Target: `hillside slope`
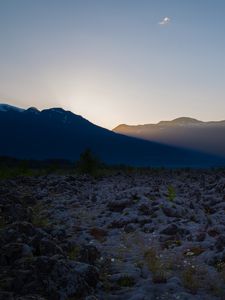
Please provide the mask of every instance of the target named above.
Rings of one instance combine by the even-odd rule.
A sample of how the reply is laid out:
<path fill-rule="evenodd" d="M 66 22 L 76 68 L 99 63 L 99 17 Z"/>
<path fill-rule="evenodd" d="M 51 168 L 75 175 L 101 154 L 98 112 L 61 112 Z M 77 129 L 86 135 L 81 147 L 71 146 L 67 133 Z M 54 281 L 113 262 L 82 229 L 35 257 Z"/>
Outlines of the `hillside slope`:
<path fill-rule="evenodd" d="M 113 164 L 128 164 L 138 166 L 193 166 L 197 167 L 205 166 L 220 165 L 224 163 L 220 159 L 200 153 L 168 146 L 157 143 L 140 140 L 115 133 L 95 125 L 82 117 L 71 112 L 58 108 L 47 109 L 42 111 L 32 108 L 25 110 L 16 109 L 8 107 L 9 108 L 0 111 L 0 155 L 6 155 L 21 158 L 38 159 L 59 158 L 64 159 L 77 160 L 81 152 L 88 147 L 92 149 L 103 161 Z"/>

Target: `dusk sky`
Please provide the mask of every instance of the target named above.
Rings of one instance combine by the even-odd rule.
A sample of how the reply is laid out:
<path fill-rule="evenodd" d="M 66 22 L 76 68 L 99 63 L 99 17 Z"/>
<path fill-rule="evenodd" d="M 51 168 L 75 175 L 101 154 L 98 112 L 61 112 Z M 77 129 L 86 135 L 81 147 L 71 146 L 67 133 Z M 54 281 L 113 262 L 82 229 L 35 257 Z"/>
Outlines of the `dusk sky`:
<path fill-rule="evenodd" d="M 225 119 L 225 0 L 0 0 L 0 102 L 23 107 L 35 106 L 40 109 L 51 107 L 62 107 L 81 115 L 96 124 L 111 129 L 120 123 L 133 124 L 155 123 L 161 120 L 170 120 L 184 115 L 204 120 L 218 120 Z"/>

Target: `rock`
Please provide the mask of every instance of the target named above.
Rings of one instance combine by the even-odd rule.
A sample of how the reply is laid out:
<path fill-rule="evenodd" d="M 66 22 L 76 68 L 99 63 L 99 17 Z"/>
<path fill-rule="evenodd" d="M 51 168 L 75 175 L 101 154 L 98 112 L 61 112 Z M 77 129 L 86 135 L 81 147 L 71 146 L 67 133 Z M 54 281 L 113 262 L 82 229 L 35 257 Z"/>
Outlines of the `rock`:
<path fill-rule="evenodd" d="M 206 237 L 206 233 L 204 232 L 199 232 L 196 236 L 196 241 L 200 242 L 204 241 Z"/>
<path fill-rule="evenodd" d="M 19 243 L 12 243 L 5 245 L 0 251 L 0 261 L 1 265 L 10 265 L 14 263 L 17 260 L 27 256 L 32 256 L 32 250 L 27 244 Z"/>
<path fill-rule="evenodd" d="M 141 214 L 150 216 L 152 212 L 151 207 L 145 203 L 142 203 L 138 208 L 138 209 Z"/>
<path fill-rule="evenodd" d="M 38 231 L 38 229 L 35 229 L 32 224 L 31 224 L 27 222 L 16 222 L 9 225 L 8 225 L 3 229 L 2 229 L 0 237 L 0 244 L 3 245 L 11 243 L 20 242 L 26 243 L 29 244 L 29 243 L 32 238 Z"/>
<path fill-rule="evenodd" d="M 193 210 L 195 208 L 193 202 L 191 201 L 189 206 L 191 210 L 192 209 Z"/>
<path fill-rule="evenodd" d="M 66 233 L 65 229 L 61 228 L 56 228 L 52 230 L 51 231 L 51 235 L 56 238 L 61 240 L 66 237 Z"/>
<path fill-rule="evenodd" d="M 131 297 L 129 300 L 153 300 L 153 298 L 149 298 L 151 297 L 143 294 L 144 293 L 139 293 L 137 294 L 136 294 L 132 296 Z"/>
<path fill-rule="evenodd" d="M 216 246 L 217 251 L 221 251 L 224 250 L 225 246 L 225 235 L 222 235 L 218 236 L 215 243 L 215 248 Z"/>
<path fill-rule="evenodd" d="M 135 224 L 129 223 L 131 224 L 128 224 L 124 226 L 124 230 L 126 233 L 130 233 L 134 232 L 137 228 L 136 224 Z"/>
<path fill-rule="evenodd" d="M 16 268 L 14 275 L 14 280 L 12 286 L 12 290 L 13 290 L 15 294 L 20 294 L 20 293 L 24 287 L 28 284 L 32 285 L 37 285 L 36 281 L 35 283 L 35 278 L 33 272 L 36 270 L 28 269 L 23 269 L 23 262 L 25 262 L 25 260 L 19 260 L 21 261 L 17 263 L 17 266 L 19 266 L 19 269 Z M 23 293 L 21 294 L 27 294 L 32 293 L 31 288 L 30 286 L 29 288 L 29 292 L 25 289 Z M 28 262 L 32 263 L 32 260 L 29 259 L 26 263 Z"/>
<path fill-rule="evenodd" d="M 63 251 L 57 244 L 50 240 L 46 238 L 42 238 L 39 242 L 38 246 L 39 248 L 39 255 L 48 256 L 52 256 L 57 254 L 62 255 L 64 254 Z"/>
<path fill-rule="evenodd" d="M 89 231 L 89 232 L 92 236 L 93 237 L 97 240 L 101 242 L 105 241 L 106 237 L 107 237 L 108 233 L 107 231 L 101 228 L 96 227 L 92 227 Z"/>
<path fill-rule="evenodd" d="M 13 300 L 16 298 L 13 297 L 13 293 L 9 292 L 0 291 L 0 300 Z"/>
<path fill-rule="evenodd" d="M 97 298 L 97 297 L 93 295 L 90 295 L 84 298 L 86 299 L 83 300 L 99 300 L 99 298 Z"/>
<path fill-rule="evenodd" d="M 3 268 L 2 268 L 3 273 L 2 274 L 3 276 L 0 275 L 0 289 L 4 289 L 6 291 L 12 291 L 13 287 L 13 279 L 14 281 L 12 274 L 10 274 L 6 272 L 3 271 L 5 269 Z"/>
<path fill-rule="evenodd" d="M 74 267 L 76 270 L 76 271 L 90 287 L 96 287 L 97 284 L 99 279 L 99 274 L 97 268 L 94 267 L 88 264 L 81 263 L 77 262 L 74 262 Z"/>
<path fill-rule="evenodd" d="M 6 215 L 9 220 L 19 221 L 26 220 L 28 218 L 27 209 L 23 207 L 20 203 L 18 203 L 11 205 L 13 204 L 6 205 L 3 211 Z"/>
<path fill-rule="evenodd" d="M 33 194 L 32 196 L 30 195 L 26 195 L 24 196 L 23 196 L 21 200 L 22 200 L 22 202 L 28 206 L 30 205 L 34 205 L 36 203 L 36 199 Z"/>
<path fill-rule="evenodd" d="M 47 298 L 45 298 L 39 295 L 25 295 L 27 296 L 16 297 L 16 299 L 14 300 L 47 300 Z"/>
<path fill-rule="evenodd" d="M 132 199 L 127 199 L 123 200 L 117 200 L 109 202 L 108 205 L 109 210 L 115 212 L 121 212 L 127 207 L 128 207 L 133 204 L 133 203 Z"/>
<path fill-rule="evenodd" d="M 207 232 L 209 236 L 214 237 L 218 236 L 220 232 L 215 228 L 209 228 Z"/>
<path fill-rule="evenodd" d="M 155 226 L 151 224 L 144 224 L 143 228 L 142 226 L 142 231 L 146 233 L 151 233 L 155 231 Z"/>
<path fill-rule="evenodd" d="M 109 228 L 122 228 L 126 225 L 132 223 L 137 223 L 138 221 L 139 220 L 135 217 L 122 217 L 118 219 L 117 219 L 110 223 Z"/>
<path fill-rule="evenodd" d="M 21 294 L 21 295 L 34 293 L 40 294 L 48 299 L 65 300 L 69 297 L 82 297 L 89 294 L 96 285 L 99 277 L 97 269 L 87 264 L 74 262 L 63 258 L 59 256 L 54 256 L 50 258 L 46 256 L 35 257 L 32 261 L 27 262 L 23 267 L 32 270 L 32 274 L 24 280 L 20 280 L 19 286 L 14 284 L 16 292 Z"/>
<path fill-rule="evenodd" d="M 142 217 L 138 217 L 137 221 L 139 225 L 140 224 L 142 226 L 146 224 L 152 223 L 152 220 L 150 216 L 149 217 L 145 216 L 140 216 Z"/>
<path fill-rule="evenodd" d="M 19 234 L 24 234 L 28 236 L 33 236 L 36 232 L 36 230 L 32 224 L 28 222 L 16 222 L 14 223 L 13 223 L 11 228 L 14 228 L 18 233 Z"/>
<path fill-rule="evenodd" d="M 173 235 L 175 235 L 179 233 L 179 229 L 178 229 L 177 225 L 173 224 L 169 224 L 166 228 L 160 231 L 160 234 Z"/>
<path fill-rule="evenodd" d="M 162 206 L 161 208 L 164 214 L 168 217 L 174 217 L 179 218 L 181 217 L 181 213 L 175 208 L 174 208 L 167 206 Z"/>
<path fill-rule="evenodd" d="M 210 252 L 208 252 L 206 257 L 205 260 L 207 264 L 211 266 L 216 267 L 218 263 L 219 263 L 222 261 L 222 257 L 221 253 L 222 255 L 221 251 L 220 253 L 212 251 Z"/>

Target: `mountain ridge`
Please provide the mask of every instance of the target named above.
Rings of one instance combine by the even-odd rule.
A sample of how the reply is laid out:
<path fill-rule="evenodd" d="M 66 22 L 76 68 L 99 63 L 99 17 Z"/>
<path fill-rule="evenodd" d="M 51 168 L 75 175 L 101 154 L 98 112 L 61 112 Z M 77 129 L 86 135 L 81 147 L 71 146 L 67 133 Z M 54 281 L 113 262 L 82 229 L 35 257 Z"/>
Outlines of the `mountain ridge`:
<path fill-rule="evenodd" d="M 204 122 L 193 118 L 186 117 L 182 117 L 169 121 L 161 121 L 155 124 L 131 125 L 121 124 L 114 128 L 113 131 L 122 134 L 129 136 L 140 138 L 145 140 L 149 140 L 174 146 L 182 147 L 197 150 L 216 155 L 220 155 L 225 157 L 225 142 L 224 138 L 225 134 L 225 120 L 217 121 L 208 121 Z"/>
<path fill-rule="evenodd" d="M 201 167 L 211 166 L 224 164 L 224 161 L 217 157 L 194 151 L 150 141 L 145 141 L 141 139 L 125 136 L 114 132 L 96 125 L 87 120 L 81 116 L 65 110 L 61 108 L 51 108 L 40 111 L 32 107 L 25 110 L 12 109 L 8 106 L 8 110 L 0 111 L 0 151 L 0 155 L 5 155 L 17 158 L 40 159 L 69 159 L 75 161 L 86 148 L 91 148 L 95 154 L 101 158 L 104 162 L 111 164 L 124 164 L 138 166 L 145 166 L 186 167 L 188 166 Z"/>
<path fill-rule="evenodd" d="M 137 127 L 150 126 L 163 125 L 182 124 L 200 124 L 211 125 L 216 124 L 214 125 L 220 124 L 224 124 L 225 126 L 225 120 L 213 121 L 204 121 L 189 117 L 180 117 L 170 120 L 164 120 L 160 121 L 157 123 L 149 123 L 133 125 L 122 123 L 113 128 L 112 131 L 114 131 L 121 127 L 132 127 L 130 128 Z"/>

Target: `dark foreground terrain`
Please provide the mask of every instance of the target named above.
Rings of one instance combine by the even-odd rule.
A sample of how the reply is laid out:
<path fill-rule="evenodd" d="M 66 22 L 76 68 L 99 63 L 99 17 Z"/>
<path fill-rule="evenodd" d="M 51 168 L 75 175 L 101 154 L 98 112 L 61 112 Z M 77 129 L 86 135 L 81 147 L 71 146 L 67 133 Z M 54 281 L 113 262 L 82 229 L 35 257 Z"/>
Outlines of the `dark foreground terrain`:
<path fill-rule="evenodd" d="M 225 171 L 184 170 L 164 171 L 118 173 L 114 175 L 96 179 L 87 176 L 57 175 L 0 180 L 0 209 L 1 213 L 0 236 L 0 299 L 34 300 L 40 299 L 69 300 L 78 299 L 95 300 L 116 299 L 145 300 L 158 299 L 203 300 L 225 299 Z"/>

